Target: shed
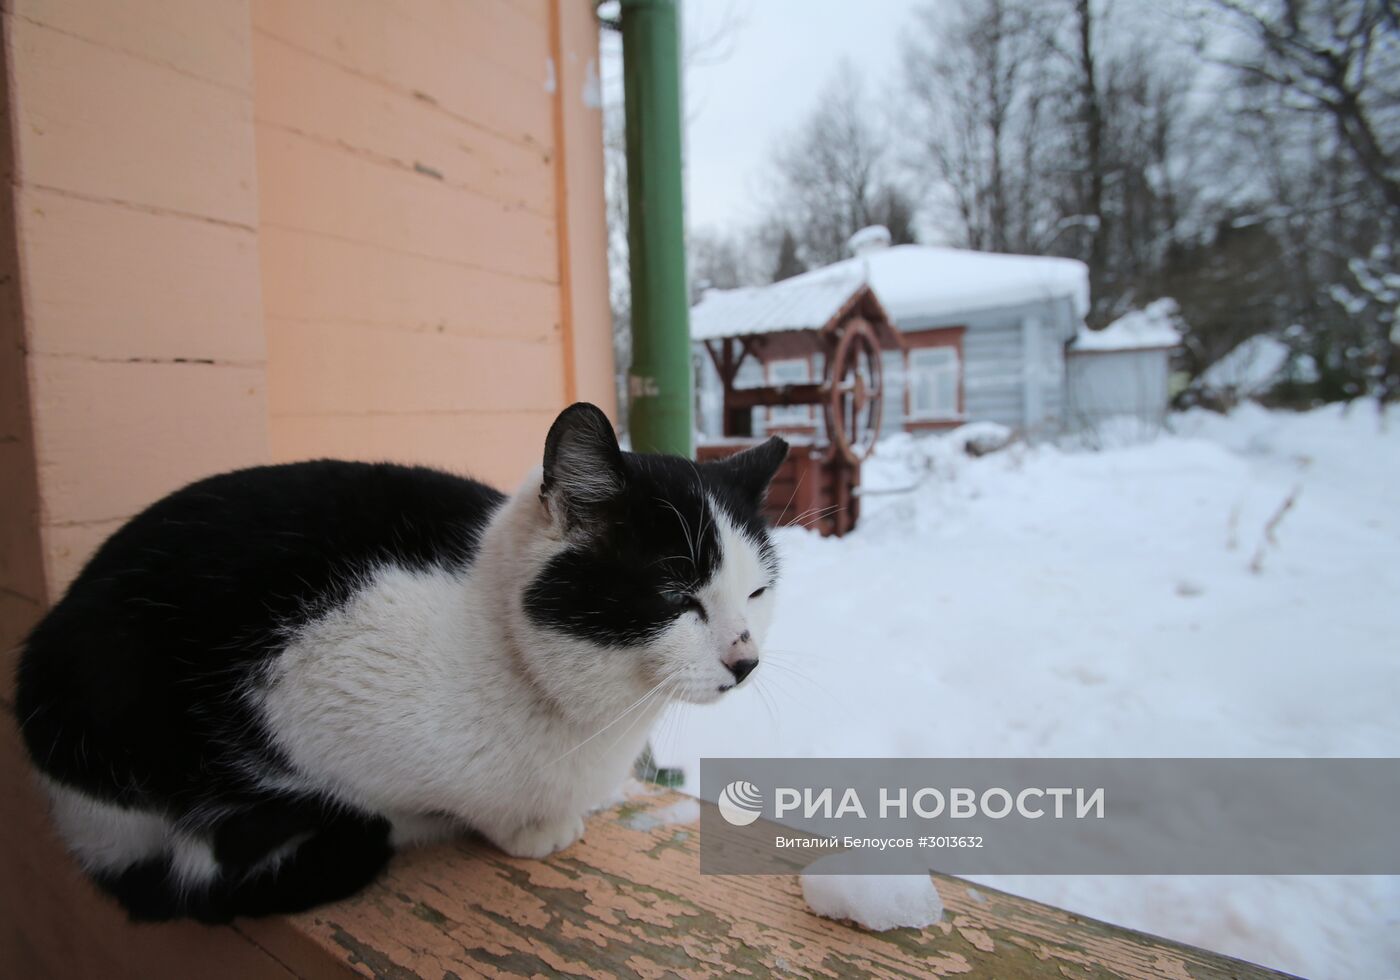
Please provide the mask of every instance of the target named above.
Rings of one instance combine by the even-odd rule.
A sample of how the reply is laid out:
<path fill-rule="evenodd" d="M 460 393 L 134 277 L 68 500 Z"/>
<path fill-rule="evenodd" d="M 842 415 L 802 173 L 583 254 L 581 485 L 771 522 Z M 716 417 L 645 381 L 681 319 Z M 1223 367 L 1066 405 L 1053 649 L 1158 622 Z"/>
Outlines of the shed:
<path fill-rule="evenodd" d="M 1111 420 L 1126 420 L 1141 431 L 1155 433 L 1162 425 L 1169 403 L 1170 354 L 1180 343 L 1178 306 L 1173 299 L 1164 298 L 1131 312 L 1098 331 L 1082 330 L 1067 348 L 1067 417 L 1073 430 L 1095 433 Z"/>

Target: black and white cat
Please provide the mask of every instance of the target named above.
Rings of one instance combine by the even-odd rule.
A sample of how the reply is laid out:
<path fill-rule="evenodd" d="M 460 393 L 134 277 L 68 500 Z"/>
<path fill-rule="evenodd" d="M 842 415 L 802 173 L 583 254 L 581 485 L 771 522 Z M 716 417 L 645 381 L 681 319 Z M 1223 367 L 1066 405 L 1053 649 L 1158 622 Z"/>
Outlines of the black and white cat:
<path fill-rule="evenodd" d="M 19 666 L 17 713 L 27 748 L 50 794 L 58 831 L 87 872 L 138 920 L 189 916 L 205 920 L 299 910 L 352 893 L 374 879 L 396 847 L 472 829 L 514 856 L 543 857 L 579 839 L 585 815 L 617 790 L 665 702 L 713 702 L 753 671 L 772 608 L 778 565 L 759 507 L 787 446 L 777 438 L 717 464 L 622 452 L 602 411 L 581 403 L 562 412 L 546 438 L 543 465 L 510 498 L 475 481 L 424 468 L 330 461 L 253 468 L 200 480 L 153 505 L 110 537 L 29 638 Z"/>

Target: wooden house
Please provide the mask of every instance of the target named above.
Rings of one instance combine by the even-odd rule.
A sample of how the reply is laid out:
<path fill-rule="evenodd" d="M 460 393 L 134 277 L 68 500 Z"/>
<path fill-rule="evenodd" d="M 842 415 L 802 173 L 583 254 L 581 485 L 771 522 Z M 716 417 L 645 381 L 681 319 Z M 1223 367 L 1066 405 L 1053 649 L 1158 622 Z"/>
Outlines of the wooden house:
<path fill-rule="evenodd" d="M 778 295 L 806 290 L 826 281 L 867 282 L 903 338 L 903 350 L 884 356 L 888 395 L 882 425 L 884 432 L 946 430 L 970 421 L 996 421 L 1032 439 L 1057 436 L 1066 426 L 1065 345 L 1080 331 L 1088 306 L 1088 274 L 1082 262 L 1066 259 L 984 253 L 939 246 L 911 245 L 889 246 L 888 232 L 875 227 L 853 237 L 853 257 L 770 286 L 707 292 L 693 310 L 696 323 L 705 322 L 709 310 L 727 310 L 732 317 L 746 305 L 762 311 Z M 716 376 L 701 370 L 698 416 L 704 432 L 716 432 Z M 774 362 L 766 366 L 771 375 L 796 378 L 804 370 L 801 364 Z M 790 424 L 791 417 L 779 416 L 780 424 Z"/>

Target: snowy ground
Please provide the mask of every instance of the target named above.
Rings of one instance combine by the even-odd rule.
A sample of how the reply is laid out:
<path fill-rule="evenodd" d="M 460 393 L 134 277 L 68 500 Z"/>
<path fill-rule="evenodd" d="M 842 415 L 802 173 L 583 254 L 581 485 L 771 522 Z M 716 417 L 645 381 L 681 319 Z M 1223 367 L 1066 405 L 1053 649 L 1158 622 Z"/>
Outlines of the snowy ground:
<path fill-rule="evenodd" d="M 1174 436 L 1099 452 L 1014 447 L 976 461 L 957 452 L 948 439 L 888 439 L 866 469 L 867 487 L 920 485 L 909 493 L 868 498 L 858 531 L 841 541 L 790 530 L 778 534 L 786 569 L 758 686 L 711 708 L 675 708 L 659 725 L 654 742 L 659 763 L 683 766 L 693 791 L 701 756 L 1397 756 L 1400 741 L 1400 412 L 1383 433 L 1373 405 L 1293 415 L 1245 406 L 1228 418 L 1198 412 L 1173 419 Z M 1400 878 L 1026 877 L 986 882 L 1076 911 L 1312 977 L 1400 977 Z M 1264 528 L 1291 495 L 1297 499 L 1278 524 L 1276 545 L 1264 545 Z"/>

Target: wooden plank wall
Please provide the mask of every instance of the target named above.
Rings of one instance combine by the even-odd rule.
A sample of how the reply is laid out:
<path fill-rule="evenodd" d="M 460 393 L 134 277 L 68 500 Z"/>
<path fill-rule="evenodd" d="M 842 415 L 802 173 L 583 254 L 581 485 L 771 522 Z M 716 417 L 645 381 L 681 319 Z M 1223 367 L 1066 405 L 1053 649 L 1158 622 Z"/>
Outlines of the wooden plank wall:
<path fill-rule="evenodd" d="M 210 976 L 283 975 L 276 963 L 231 930 L 133 929 L 81 879 L 52 838 L 26 771 L 10 715 L 15 645 L 112 530 L 153 500 L 194 478 L 247 464 L 321 456 L 430 462 L 512 486 L 538 461 L 548 423 L 569 400 L 586 397 L 614 413 L 595 28 L 591 3 L 551 0 L 165 0 L 0 0 L 4 63 L 0 155 L 9 184 L 0 204 L 0 713 L 0 972 L 0 976 L 185 976 L 194 956 Z"/>
<path fill-rule="evenodd" d="M 257 210 L 247 9 L 238 3 L 141 1 L 118 8 L 111 5 L 12 0 L 4 9 L 13 167 L 12 188 L 23 321 L 21 325 L 34 454 L 42 492 L 40 522 L 46 589 L 56 595 L 103 537 L 151 500 L 199 475 L 266 458 L 265 353 L 258 288 Z"/>
<path fill-rule="evenodd" d="M 563 235 L 568 234 L 570 203 L 596 211 L 573 246 L 583 252 L 601 227 L 601 157 L 596 124 L 580 111 L 596 36 L 583 5 L 568 4 L 566 25 L 546 0 L 466 4 L 371 0 L 253 0 L 253 44 L 263 292 L 270 354 L 269 393 L 272 453 L 277 460 L 319 454 L 428 461 L 513 485 L 536 462 L 549 421 L 580 386 L 569 358 L 571 318 L 583 321 L 584 390 L 610 404 L 611 366 L 604 293 L 582 310 L 567 290 Z M 567 193 L 570 160 L 598 165 L 581 177 L 582 193 Z M 556 131 L 564 118 L 580 130 L 572 146 Z M 606 268 L 595 264 L 587 273 L 605 286 Z"/>
<path fill-rule="evenodd" d="M 120 5 L 9 0 L 3 7 L 7 189 L 3 231 L 4 308 L 0 313 L 0 416 L 3 420 L 0 555 L 6 606 L 0 612 L 4 716 L 0 721 L 0 976 L 176 976 L 195 958 L 219 975 L 286 975 L 273 960 L 237 933 L 186 926 L 133 931 L 116 908 L 97 898 L 55 841 L 23 760 L 10 711 L 14 643 L 114 528 L 153 499 L 207 472 L 266 460 L 265 350 L 259 284 L 250 25 L 246 5 L 222 0 L 134 0 Z"/>

